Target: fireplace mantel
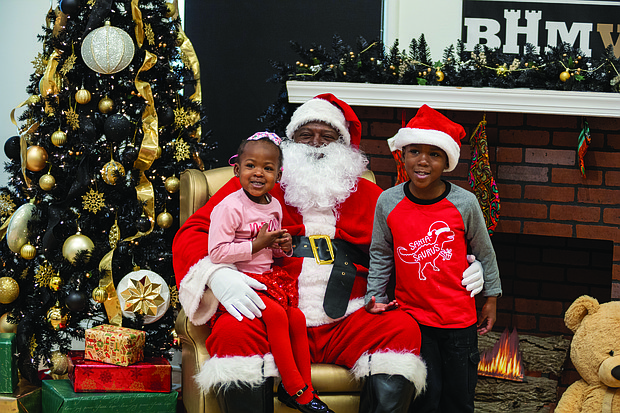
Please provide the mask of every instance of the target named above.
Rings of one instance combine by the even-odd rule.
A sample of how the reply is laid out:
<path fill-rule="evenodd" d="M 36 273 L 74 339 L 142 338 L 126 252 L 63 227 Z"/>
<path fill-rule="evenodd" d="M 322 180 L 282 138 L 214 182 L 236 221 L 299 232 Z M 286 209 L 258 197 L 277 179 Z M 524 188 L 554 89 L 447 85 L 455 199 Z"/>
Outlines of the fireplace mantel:
<path fill-rule="evenodd" d="M 290 103 L 302 103 L 321 93 L 331 93 L 353 106 L 391 107 L 402 108 L 417 108 L 426 104 L 436 109 L 474 111 L 534 113 L 562 115 L 606 117 L 620 117 L 620 94 L 604 92 L 580 92 L 545 90 L 485 88 L 436 86 L 401 85 L 358 83 L 287 81 L 287 87 Z"/>

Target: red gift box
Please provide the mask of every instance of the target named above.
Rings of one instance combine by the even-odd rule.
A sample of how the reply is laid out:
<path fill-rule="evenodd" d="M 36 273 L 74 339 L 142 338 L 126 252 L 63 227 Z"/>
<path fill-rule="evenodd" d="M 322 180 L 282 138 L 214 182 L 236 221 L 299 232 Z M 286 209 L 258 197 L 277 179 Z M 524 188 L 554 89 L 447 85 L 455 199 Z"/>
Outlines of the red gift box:
<path fill-rule="evenodd" d="M 141 361 L 128 366 L 120 366 L 84 359 L 84 351 L 69 351 L 69 366 L 68 375 L 75 392 L 171 392 L 171 365 L 164 357 L 148 357 Z"/>

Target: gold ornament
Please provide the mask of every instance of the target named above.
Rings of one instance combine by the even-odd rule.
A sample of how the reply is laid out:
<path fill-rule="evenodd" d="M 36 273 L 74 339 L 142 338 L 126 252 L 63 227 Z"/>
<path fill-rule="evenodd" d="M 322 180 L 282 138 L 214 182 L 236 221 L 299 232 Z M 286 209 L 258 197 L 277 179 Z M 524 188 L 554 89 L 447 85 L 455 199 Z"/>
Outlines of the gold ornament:
<path fill-rule="evenodd" d="M 133 58 L 135 50 L 133 41 L 127 33 L 120 29 L 111 25 L 109 21 L 106 21 L 104 26 L 90 32 L 84 39 L 81 46 L 82 57 L 87 66 L 92 70 L 99 73 L 110 74 L 118 72 L 122 70 L 130 64 Z"/>
<path fill-rule="evenodd" d="M 148 23 L 144 25 L 144 30 L 145 36 L 149 44 L 149 45 L 153 46 L 155 43 L 155 38 L 154 33 L 152 29 L 152 26 Z"/>
<path fill-rule="evenodd" d="M 4 304 L 8 304 L 14 301 L 19 295 L 19 284 L 13 278 L 4 276 L 0 278 L 0 303 Z"/>
<path fill-rule="evenodd" d="M 496 70 L 496 74 L 499 76 L 506 76 L 509 72 L 506 66 L 506 64 L 501 65 L 503 66 L 498 66 Z"/>
<path fill-rule="evenodd" d="M 69 364 L 67 356 L 59 351 L 53 351 L 50 360 L 51 362 L 50 371 L 52 374 L 61 375 L 66 374 L 68 370 Z"/>
<path fill-rule="evenodd" d="M 565 82 L 570 79 L 571 76 L 569 71 L 564 71 L 560 73 L 559 77 L 562 82 Z"/>
<path fill-rule="evenodd" d="M 190 146 L 183 139 L 179 139 L 174 143 L 175 149 L 175 154 L 174 156 L 177 161 L 181 161 L 186 159 L 190 159 Z"/>
<path fill-rule="evenodd" d="M 192 123 L 192 118 L 191 111 L 187 111 L 183 108 L 178 108 L 173 111 L 175 116 L 174 125 L 175 129 L 180 129 L 184 127 L 190 126 Z"/>
<path fill-rule="evenodd" d="M 19 253 L 23 245 L 27 243 L 29 238 L 30 233 L 28 227 L 28 223 L 34 216 L 36 206 L 31 202 L 20 206 L 11 217 L 8 224 L 6 235 L 7 244 L 13 253 Z"/>
<path fill-rule="evenodd" d="M 46 318 L 47 321 L 53 329 L 57 331 L 66 327 L 69 320 L 69 316 L 66 310 L 59 306 L 61 305 L 57 302 L 55 306 L 52 307 L 47 311 Z"/>
<path fill-rule="evenodd" d="M 0 317 L 0 333 L 16 333 L 17 329 L 17 324 L 14 324 L 8 321 L 9 312 L 7 312 Z"/>
<path fill-rule="evenodd" d="M 90 188 L 90 191 L 86 194 L 82 196 L 83 202 L 83 208 L 88 211 L 96 214 L 100 210 L 105 207 L 105 203 L 104 194 L 98 192 Z"/>
<path fill-rule="evenodd" d="M 49 285 L 52 276 L 56 274 L 56 272 L 52 266 L 46 261 L 41 265 L 39 266 L 35 272 L 35 279 L 39 285 Z"/>
<path fill-rule="evenodd" d="M 50 191 L 54 188 L 56 183 L 55 179 L 51 174 L 47 173 L 47 174 L 42 175 L 39 180 L 39 185 L 43 191 Z"/>
<path fill-rule="evenodd" d="M 157 225 L 164 229 L 170 228 L 173 222 L 173 218 L 171 214 L 169 213 L 170 212 L 164 211 L 157 216 Z"/>
<path fill-rule="evenodd" d="M 0 216 L 10 216 L 14 211 L 16 206 L 9 194 L 1 194 L 0 197 Z"/>
<path fill-rule="evenodd" d="M 85 256 L 85 260 L 87 263 L 90 259 L 92 252 L 94 248 L 94 244 L 91 239 L 84 235 L 82 235 L 79 230 L 77 233 L 71 236 L 66 239 L 63 245 L 62 251 L 64 258 L 73 264 L 77 263 L 76 262 L 76 256 L 81 252 L 86 252 Z"/>
<path fill-rule="evenodd" d="M 79 89 L 75 94 L 75 98 L 78 104 L 86 104 L 90 102 L 91 98 L 91 92 L 86 89 Z"/>
<path fill-rule="evenodd" d="M 93 290 L 92 295 L 92 297 L 95 302 L 100 303 L 104 303 L 107 299 L 107 293 L 105 289 L 101 287 L 97 287 Z"/>
<path fill-rule="evenodd" d="M 42 147 L 37 145 L 33 145 L 27 149 L 26 158 L 26 168 L 31 171 L 36 172 L 41 171 L 45 167 L 48 157 L 46 150 Z"/>
<path fill-rule="evenodd" d="M 79 128 L 79 115 L 77 114 L 73 108 L 69 108 L 66 113 L 66 116 L 67 122 L 71 127 L 74 131 L 75 130 Z"/>
<path fill-rule="evenodd" d="M 32 62 L 30 63 L 32 63 L 36 74 L 42 74 L 44 73 L 47 66 L 48 61 L 47 57 L 40 53 L 39 52 Z"/>
<path fill-rule="evenodd" d="M 65 61 L 60 71 L 65 77 L 69 71 L 72 70 L 77 59 L 75 55 L 75 54 L 72 53 Z"/>
<path fill-rule="evenodd" d="M 172 176 L 166 179 L 164 184 L 165 188 L 169 193 L 173 193 L 177 192 L 180 186 L 180 180 L 176 176 Z"/>
<path fill-rule="evenodd" d="M 113 160 L 111 160 L 103 166 L 102 171 L 101 169 L 102 178 L 107 184 L 112 185 L 116 184 L 119 176 L 124 176 L 125 172 L 124 168 L 122 164 Z"/>
<path fill-rule="evenodd" d="M 129 279 L 129 284 L 128 288 L 120 292 L 120 296 L 125 300 L 123 311 L 129 311 L 140 314 L 153 316 L 157 314 L 157 307 L 165 302 L 165 299 L 161 296 L 162 285 L 160 284 L 152 283 L 148 276 L 145 276 L 138 280 L 134 279 Z"/>
<path fill-rule="evenodd" d="M 109 235 L 109 242 L 111 250 L 115 249 L 118 244 L 120 240 L 120 229 L 117 222 L 117 220 L 115 217 L 115 221 L 110 230 Z"/>
<path fill-rule="evenodd" d="M 110 97 L 106 96 L 100 100 L 98 104 L 98 107 L 99 111 L 105 114 L 110 113 L 114 108 L 114 102 Z"/>
<path fill-rule="evenodd" d="M 178 291 L 176 285 L 172 285 L 174 286 L 169 287 L 170 295 L 170 305 L 172 308 L 176 308 L 178 306 L 179 302 L 179 296 Z"/>
<path fill-rule="evenodd" d="M 66 143 L 67 137 L 66 133 L 64 131 L 58 130 L 52 134 L 51 139 L 52 144 L 56 146 L 56 147 L 60 147 L 64 145 Z"/>
<path fill-rule="evenodd" d="M 444 73 L 440 70 L 437 70 L 436 73 L 436 79 L 438 82 L 442 82 L 443 81 L 445 77 Z"/>
<path fill-rule="evenodd" d="M 53 276 L 52 276 L 49 282 L 49 288 L 54 291 L 58 291 L 60 288 L 62 284 L 62 279 L 58 274 Z"/>
<path fill-rule="evenodd" d="M 36 248 L 29 243 L 27 243 L 20 249 L 20 253 L 21 257 L 27 260 L 29 260 L 33 259 L 36 255 Z"/>

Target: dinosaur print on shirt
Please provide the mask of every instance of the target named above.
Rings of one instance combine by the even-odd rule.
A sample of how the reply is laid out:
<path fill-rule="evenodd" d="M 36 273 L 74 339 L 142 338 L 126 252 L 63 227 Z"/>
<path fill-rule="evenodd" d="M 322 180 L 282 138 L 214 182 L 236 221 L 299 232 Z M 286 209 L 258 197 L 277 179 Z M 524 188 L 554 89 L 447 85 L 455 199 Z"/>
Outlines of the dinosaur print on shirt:
<path fill-rule="evenodd" d="M 400 259 L 407 264 L 416 265 L 419 279 L 423 281 L 427 279 L 424 273 L 427 266 L 430 266 L 433 271 L 441 271 L 437 265 L 437 261 L 440 257 L 442 261 L 450 260 L 452 256 L 452 250 L 444 248 L 444 244 L 452 242 L 455 236 L 454 231 L 451 230 L 448 224 L 442 221 L 436 221 L 430 226 L 426 236 L 409 244 L 407 248 L 402 246 L 397 247 L 397 252 Z"/>

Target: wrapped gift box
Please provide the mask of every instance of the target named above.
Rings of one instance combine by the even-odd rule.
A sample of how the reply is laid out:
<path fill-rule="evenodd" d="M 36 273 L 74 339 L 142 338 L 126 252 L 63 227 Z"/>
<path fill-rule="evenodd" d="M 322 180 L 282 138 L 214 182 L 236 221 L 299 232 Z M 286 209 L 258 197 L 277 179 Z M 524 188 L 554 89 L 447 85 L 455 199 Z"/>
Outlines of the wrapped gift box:
<path fill-rule="evenodd" d="M 171 392 L 171 365 L 164 357 L 152 357 L 128 366 L 118 366 L 85 359 L 83 351 L 72 351 L 68 353 L 70 362 L 68 372 L 74 392 Z"/>
<path fill-rule="evenodd" d="M 86 413 L 134 413 L 138 412 L 159 413 L 175 413 L 177 404 L 178 393 L 173 391 L 169 393 L 130 392 L 118 393 L 74 393 L 70 380 L 44 380 L 42 384 L 42 413 L 71 413 L 75 412 Z"/>
<path fill-rule="evenodd" d="M 0 393 L 8 393 L 12 394 L 18 385 L 18 375 L 16 351 L 16 339 L 14 333 L 0 333 Z"/>
<path fill-rule="evenodd" d="M 105 324 L 85 330 L 85 359 L 98 361 L 122 366 L 126 366 L 137 362 L 143 360 L 143 349 L 145 342 L 145 333 L 144 331 Z"/>
<path fill-rule="evenodd" d="M 0 412 L 7 413 L 41 413 L 41 387 L 33 385 L 25 379 L 23 378 L 19 381 L 18 385 L 13 393 L 5 394 L 0 394 Z"/>

